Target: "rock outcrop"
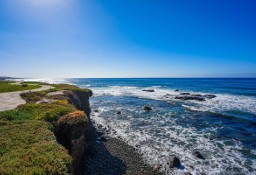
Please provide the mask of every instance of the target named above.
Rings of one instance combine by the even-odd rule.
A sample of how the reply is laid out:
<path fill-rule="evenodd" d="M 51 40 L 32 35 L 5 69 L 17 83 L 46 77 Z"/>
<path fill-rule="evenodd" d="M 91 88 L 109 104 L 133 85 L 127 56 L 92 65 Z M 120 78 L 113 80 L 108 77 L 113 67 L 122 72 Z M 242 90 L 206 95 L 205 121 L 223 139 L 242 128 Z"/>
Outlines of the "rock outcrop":
<path fill-rule="evenodd" d="M 91 109 L 90 108 L 89 97 L 93 96 L 91 90 L 76 89 L 78 90 L 65 90 L 61 96 L 61 97 L 66 99 L 79 110 L 60 117 L 54 124 L 54 132 L 56 136 L 58 142 L 64 146 L 69 152 L 73 159 L 72 166 L 71 170 L 73 175 L 79 174 L 83 171 L 84 159 L 87 156 L 94 153 L 94 152 L 91 140 L 96 139 L 96 133 L 91 123 L 90 118 Z"/>
<path fill-rule="evenodd" d="M 216 95 L 208 94 L 204 95 L 200 94 L 196 94 L 184 93 L 180 93 L 180 95 L 175 97 L 175 99 L 184 100 L 189 100 L 202 101 L 206 101 L 206 99 L 212 99 L 216 97 Z M 169 96 L 163 96 L 166 98 Z"/>
<path fill-rule="evenodd" d="M 89 96 L 90 98 L 92 95 L 92 91 L 87 91 L 85 92 L 81 90 L 77 89 L 78 90 L 74 90 L 70 91 L 70 90 L 64 92 L 65 96 L 67 96 L 69 99 L 70 103 L 71 103 L 75 106 L 76 106 L 77 109 L 85 111 L 86 115 L 89 117 L 91 112 L 89 100 Z"/>

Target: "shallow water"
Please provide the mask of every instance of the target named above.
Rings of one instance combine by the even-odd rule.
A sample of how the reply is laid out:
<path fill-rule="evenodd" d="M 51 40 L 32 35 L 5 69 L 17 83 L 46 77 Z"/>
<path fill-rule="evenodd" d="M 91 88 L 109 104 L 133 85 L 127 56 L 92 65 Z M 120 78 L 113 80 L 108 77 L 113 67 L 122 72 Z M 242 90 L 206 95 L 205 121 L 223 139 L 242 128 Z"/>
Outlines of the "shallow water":
<path fill-rule="evenodd" d="M 256 79 L 67 79 L 62 81 L 75 84 L 81 87 L 88 87 L 93 90 L 94 95 L 91 99 L 91 106 L 93 110 L 98 109 L 100 113 L 92 113 L 92 120 L 98 125 L 102 125 L 112 136 L 121 138 L 138 150 L 147 162 L 153 166 L 163 165 L 161 170 L 167 174 L 171 174 L 167 164 L 171 155 L 179 155 L 182 165 L 179 169 L 175 169 L 175 174 L 181 174 L 188 172 L 195 174 L 203 173 L 210 174 L 256 174 Z M 174 98 L 182 92 L 188 92 L 194 94 L 214 94 L 217 98 L 209 99 L 205 101 L 182 101 Z M 204 156 L 205 160 L 196 158 L 192 153 L 198 151 Z M 154 109 L 150 112 L 146 112 L 141 109 L 146 105 Z M 154 89 L 156 92 L 144 92 L 143 89 Z M 169 94 L 169 98 L 164 98 L 165 94 Z M 121 115 L 116 114 L 117 111 L 122 111 Z M 179 92 L 175 92 L 174 89 L 179 89 Z"/>

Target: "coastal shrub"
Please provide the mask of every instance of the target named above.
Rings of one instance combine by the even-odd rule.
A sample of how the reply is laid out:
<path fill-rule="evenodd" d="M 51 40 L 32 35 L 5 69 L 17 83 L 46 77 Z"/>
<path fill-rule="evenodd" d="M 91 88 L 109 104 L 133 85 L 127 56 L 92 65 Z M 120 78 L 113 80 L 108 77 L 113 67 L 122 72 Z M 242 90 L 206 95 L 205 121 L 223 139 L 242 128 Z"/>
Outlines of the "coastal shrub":
<path fill-rule="evenodd" d="M 39 88 L 42 86 L 39 85 L 29 85 L 29 84 L 26 86 L 21 85 L 23 84 L 17 84 L 4 81 L 0 81 L 0 93 L 9 92 L 17 91 L 28 90 Z"/>
<path fill-rule="evenodd" d="M 12 174 L 19 175 L 35 175 L 33 174 L 42 175 L 57 175 L 68 174 L 72 161 L 70 156 L 65 148 L 56 142 L 56 139 L 53 133 L 51 124 L 43 121 L 31 121 L 24 120 L 22 121 L 0 121 L 0 175 L 8 175 Z"/>
<path fill-rule="evenodd" d="M 56 121 L 58 117 L 67 114 L 76 110 L 76 108 L 72 105 L 67 102 L 69 101 L 63 100 L 58 100 L 52 103 L 47 103 L 39 104 L 29 103 L 22 105 L 18 106 L 16 109 L 2 112 L 0 112 L 0 120 L 10 120 L 8 121 L 15 120 L 44 120 L 50 122 Z"/>
<path fill-rule="evenodd" d="M 28 103 L 34 103 L 41 100 L 44 96 L 45 97 L 48 93 L 57 91 L 57 89 L 56 88 L 52 88 L 48 90 L 46 90 L 35 92 L 28 92 L 22 93 L 20 94 L 21 98 L 25 100 Z"/>
<path fill-rule="evenodd" d="M 67 115 L 60 117 L 57 121 L 57 125 L 59 125 L 61 123 L 65 123 L 76 124 L 80 123 L 86 125 L 88 121 L 88 119 L 86 115 L 83 111 L 76 111 L 72 112 L 67 114 Z"/>
<path fill-rule="evenodd" d="M 72 146 L 74 146 L 73 141 L 76 141 L 74 140 L 79 139 L 84 140 L 84 129 L 88 123 L 88 119 L 86 115 L 83 111 L 75 111 L 59 118 L 54 124 L 54 132 L 59 142 L 63 145 L 69 150 L 72 155 L 72 153 L 74 150 L 72 152 Z"/>

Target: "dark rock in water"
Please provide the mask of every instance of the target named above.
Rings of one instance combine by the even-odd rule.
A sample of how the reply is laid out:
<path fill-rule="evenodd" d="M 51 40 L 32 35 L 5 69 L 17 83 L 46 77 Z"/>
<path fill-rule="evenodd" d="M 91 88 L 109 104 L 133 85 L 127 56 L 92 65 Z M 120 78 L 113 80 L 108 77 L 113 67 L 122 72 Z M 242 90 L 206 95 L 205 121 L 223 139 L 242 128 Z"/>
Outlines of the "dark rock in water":
<path fill-rule="evenodd" d="M 193 100 L 200 101 L 204 101 L 206 100 L 202 97 L 194 96 L 176 96 L 175 99 L 184 100 Z"/>
<path fill-rule="evenodd" d="M 167 94 L 163 96 L 165 98 L 169 98 L 170 94 Z"/>
<path fill-rule="evenodd" d="M 195 151 L 193 154 L 194 156 L 200 159 L 204 159 L 203 160 L 205 159 L 202 154 L 198 151 Z"/>
<path fill-rule="evenodd" d="M 106 137 L 102 136 L 101 135 L 100 140 L 103 142 L 107 142 L 107 141 Z"/>
<path fill-rule="evenodd" d="M 185 172 L 184 175 L 193 175 L 189 172 Z"/>
<path fill-rule="evenodd" d="M 205 98 L 211 99 L 216 97 L 216 95 L 208 94 L 210 95 L 204 95 Z"/>
<path fill-rule="evenodd" d="M 147 111 L 151 111 L 152 109 L 152 108 L 148 106 L 144 106 L 143 109 L 143 110 Z"/>
<path fill-rule="evenodd" d="M 192 96 L 202 97 L 202 95 L 200 94 L 192 94 Z"/>
<path fill-rule="evenodd" d="M 180 93 L 180 95 L 190 95 L 190 93 Z"/>
<path fill-rule="evenodd" d="M 93 111 L 96 113 L 98 113 L 100 111 L 96 109 L 96 110 Z"/>
<path fill-rule="evenodd" d="M 121 113 L 121 111 L 117 111 L 116 115 L 117 114 L 120 115 Z"/>
<path fill-rule="evenodd" d="M 176 89 L 175 92 L 178 92 L 180 90 Z"/>
<path fill-rule="evenodd" d="M 174 156 L 172 157 L 171 157 L 170 161 L 168 163 L 169 167 L 172 168 L 179 168 L 181 165 L 181 163 L 178 157 Z"/>
<path fill-rule="evenodd" d="M 141 91 L 150 92 L 155 92 L 155 90 L 153 89 L 144 89 Z"/>

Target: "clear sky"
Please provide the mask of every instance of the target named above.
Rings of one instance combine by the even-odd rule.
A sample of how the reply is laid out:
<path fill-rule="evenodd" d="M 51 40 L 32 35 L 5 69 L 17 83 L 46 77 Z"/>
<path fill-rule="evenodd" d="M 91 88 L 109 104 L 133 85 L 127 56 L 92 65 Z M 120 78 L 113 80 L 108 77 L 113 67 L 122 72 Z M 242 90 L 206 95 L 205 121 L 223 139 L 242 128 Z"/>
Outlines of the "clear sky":
<path fill-rule="evenodd" d="M 251 0 L 0 0 L 0 76 L 31 77 L 43 77 L 47 78 L 66 77 L 256 77 L 256 0 Z"/>

